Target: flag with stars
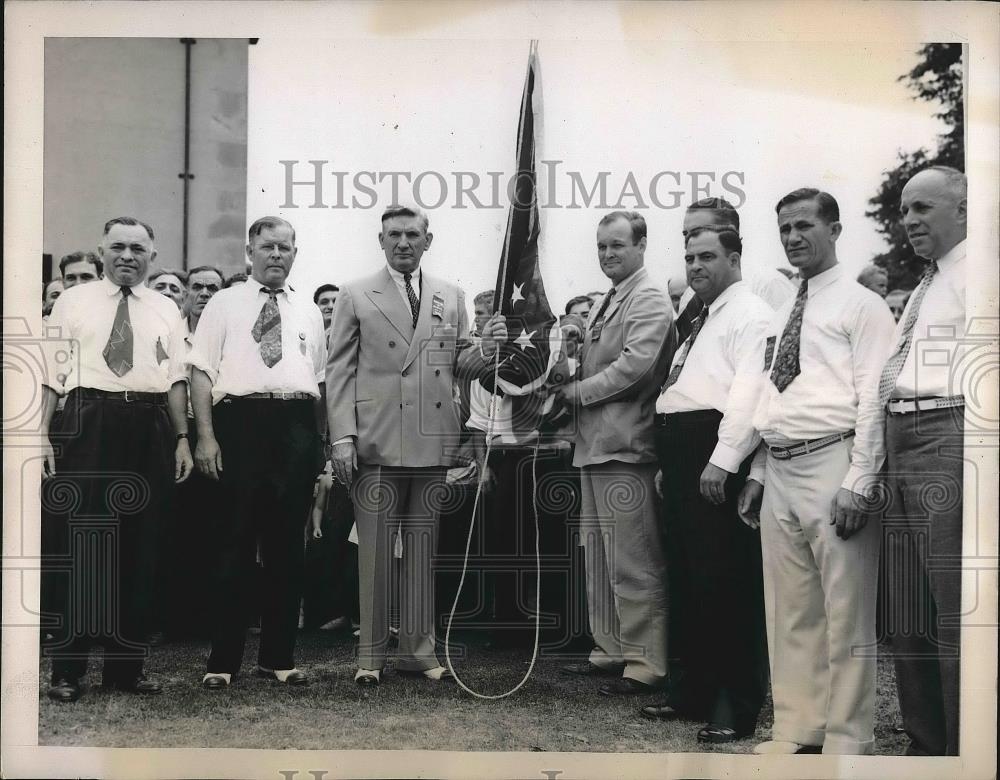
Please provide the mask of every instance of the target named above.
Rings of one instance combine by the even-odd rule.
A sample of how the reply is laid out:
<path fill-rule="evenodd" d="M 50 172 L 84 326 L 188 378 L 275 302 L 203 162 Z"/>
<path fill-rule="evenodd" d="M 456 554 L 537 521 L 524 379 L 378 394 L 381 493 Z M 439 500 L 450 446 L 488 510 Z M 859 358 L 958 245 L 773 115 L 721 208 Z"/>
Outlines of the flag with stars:
<path fill-rule="evenodd" d="M 569 376 L 561 350 L 561 333 L 545 292 L 539 247 L 541 234 L 539 218 L 536 166 L 537 153 L 542 135 L 541 93 L 537 41 L 532 41 L 521 103 L 517 139 L 517 168 L 514 196 L 509 210 L 507 227 L 495 291 L 495 309 L 506 316 L 509 340 L 501 349 L 497 393 L 513 397 L 512 422 L 515 429 L 534 430 L 542 415 L 552 404 L 545 384 L 568 382 Z"/>

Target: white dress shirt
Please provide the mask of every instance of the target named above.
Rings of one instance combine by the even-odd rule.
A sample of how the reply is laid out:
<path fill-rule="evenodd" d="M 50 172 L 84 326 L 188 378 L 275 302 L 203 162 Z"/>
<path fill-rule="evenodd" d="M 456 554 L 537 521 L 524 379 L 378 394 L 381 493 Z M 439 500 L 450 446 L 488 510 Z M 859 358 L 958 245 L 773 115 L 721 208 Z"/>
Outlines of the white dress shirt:
<path fill-rule="evenodd" d="M 773 315 L 765 343 L 774 338 L 769 365 L 760 364 L 763 374 L 754 422 L 764 441 L 773 446 L 816 439 L 860 428 L 871 433 L 854 441 L 850 468 L 843 483 L 844 487 L 863 494 L 884 460 L 884 436 L 871 419 L 876 414 L 878 382 L 892 338 L 894 322 L 889 309 L 878 295 L 859 284 L 839 264 L 808 280 L 808 296 L 804 310 L 799 353 L 800 373 L 781 394 L 769 377 L 778 352 L 782 334 L 794 304 L 794 299 L 787 302 Z"/>
<path fill-rule="evenodd" d="M 64 394 L 78 387 L 109 391 L 166 392 L 174 382 L 186 380 L 183 350 L 179 328 L 180 314 L 175 302 L 139 283 L 132 287 L 127 306 L 133 334 L 133 367 L 121 378 L 111 371 L 103 356 L 122 296 L 120 287 L 104 276 L 101 280 L 68 288 L 56 301 L 46 326 L 45 354 L 48 374 L 41 382 L 58 393 Z"/>
<path fill-rule="evenodd" d="M 409 312 L 410 309 L 410 301 L 406 289 L 405 280 L 403 274 L 397 271 L 387 264 L 386 268 L 389 274 L 401 296 Z M 421 293 L 421 273 L 419 265 L 411 275 L 411 285 L 416 296 L 419 305 Z"/>
<path fill-rule="evenodd" d="M 775 269 L 767 269 L 763 271 L 744 273 L 743 280 L 753 294 L 765 302 L 772 310 L 776 310 L 787 301 L 793 299 L 797 291 L 797 287 L 787 278 Z M 688 303 L 694 296 L 694 290 L 689 287 L 683 293 L 678 306 L 678 312 L 683 312 Z"/>
<path fill-rule="evenodd" d="M 708 316 L 692 346 L 689 339 L 675 352 L 673 364 L 683 360 L 684 365 L 676 382 L 662 393 L 657 401 L 656 412 L 666 414 L 713 409 L 724 414 L 718 430 L 718 442 L 709 462 L 731 473 L 736 473 L 744 459 L 759 445 L 760 438 L 752 423 L 761 377 L 765 333 L 773 315 L 772 309 L 741 281 L 726 288 L 708 308 Z"/>
<path fill-rule="evenodd" d="M 259 392 L 305 392 L 319 399 L 319 384 L 325 382 L 326 350 L 322 314 L 310 298 L 302 297 L 287 285 L 277 299 L 281 322 L 282 359 L 269 369 L 260 356 L 260 345 L 252 338 L 252 330 L 268 298 L 266 286 L 251 278 L 245 284 L 219 291 L 207 304 L 200 318 L 187 363 L 191 367 L 203 370 L 213 382 L 212 397 L 216 404 L 226 395 L 241 396 Z"/>
<path fill-rule="evenodd" d="M 938 261 L 938 270 L 925 292 L 913 329 L 911 346 L 892 393 L 893 398 L 945 397 L 964 394 L 961 382 L 963 371 L 956 376 L 955 370 L 966 350 L 965 274 L 966 242 L 962 241 Z M 912 304 L 912 296 L 898 323 L 890 348 L 890 353 L 899 342 L 900 332 Z"/>

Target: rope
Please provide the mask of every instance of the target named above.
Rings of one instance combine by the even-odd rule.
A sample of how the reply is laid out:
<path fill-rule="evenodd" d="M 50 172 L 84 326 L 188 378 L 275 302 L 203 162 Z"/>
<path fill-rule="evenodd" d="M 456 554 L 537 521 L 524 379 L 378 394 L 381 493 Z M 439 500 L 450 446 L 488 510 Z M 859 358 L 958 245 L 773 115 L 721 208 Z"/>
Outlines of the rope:
<path fill-rule="evenodd" d="M 532 506 L 535 530 L 535 556 L 536 578 L 535 609 L 535 627 L 534 642 L 531 661 L 527 670 L 518 684 L 506 692 L 499 694 L 483 694 L 473 690 L 463 683 L 453 666 L 450 654 L 450 636 L 454 618 L 467 574 L 470 547 L 477 516 L 486 467 L 492 450 L 495 407 L 494 400 L 497 396 L 497 386 L 501 351 L 498 344 L 495 354 L 494 365 L 493 389 L 490 399 L 489 417 L 486 435 L 486 451 L 484 459 L 484 468 L 479 472 L 471 520 L 465 548 L 462 572 L 449 617 L 445 639 L 445 654 L 447 666 L 459 687 L 473 697 L 486 700 L 499 700 L 512 695 L 522 687 L 530 677 L 538 656 L 540 630 L 540 556 L 537 499 L 537 489 L 536 468 L 539 444 L 536 440 L 532 456 Z"/>

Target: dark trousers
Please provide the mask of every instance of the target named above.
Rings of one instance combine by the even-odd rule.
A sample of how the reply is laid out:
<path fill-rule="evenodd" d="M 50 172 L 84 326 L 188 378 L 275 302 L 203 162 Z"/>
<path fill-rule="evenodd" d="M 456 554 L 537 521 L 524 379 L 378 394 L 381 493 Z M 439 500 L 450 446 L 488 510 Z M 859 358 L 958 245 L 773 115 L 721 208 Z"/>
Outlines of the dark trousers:
<path fill-rule="evenodd" d="M 223 469 L 219 485 L 223 507 L 211 536 L 217 559 L 213 607 L 212 648 L 207 672 L 238 674 L 241 665 L 252 597 L 256 552 L 260 551 L 264 583 L 258 664 L 269 669 L 294 669 L 294 651 L 303 578 L 303 531 L 311 505 L 313 485 L 322 459 L 312 400 L 245 399 L 226 397 L 213 408 L 213 425 L 222 453 Z"/>
<path fill-rule="evenodd" d="M 53 659 L 53 679 L 77 680 L 85 674 L 90 646 L 104 646 L 104 684 L 127 683 L 141 673 L 148 647 L 145 643 L 155 554 L 156 532 L 164 494 L 173 481 L 171 428 L 165 404 L 82 399 L 78 392 L 71 392 L 53 440 L 57 452 L 56 475 L 43 483 L 43 507 L 54 528 L 51 538 L 58 568 L 66 570 L 59 596 L 63 627 L 46 651 Z"/>
<path fill-rule="evenodd" d="M 323 536 L 314 540 L 308 532 L 305 557 L 306 578 L 303 598 L 306 628 L 315 628 L 335 618 L 343 616 L 355 619 L 359 616 L 357 546 L 347 540 L 354 522 L 354 512 L 349 492 L 335 480 L 329 493 L 321 524 Z"/>
<path fill-rule="evenodd" d="M 578 512 L 579 476 L 558 450 L 546 448 L 515 447 L 492 449 L 490 462 L 496 481 L 493 492 L 485 497 L 483 568 L 493 639 L 499 644 L 516 644 L 530 647 L 533 642 L 536 605 L 535 517 L 541 569 L 540 645 L 551 653 L 577 644 L 587 631 L 587 610 L 585 584 L 575 575 L 576 529 L 569 521 L 570 512 Z"/>
<path fill-rule="evenodd" d="M 710 410 L 668 415 L 666 427 L 657 427 L 657 450 L 663 477 L 663 513 L 670 535 L 668 570 L 674 570 L 669 583 L 680 582 L 683 587 L 670 593 L 670 611 L 676 615 L 671 624 L 683 630 L 683 675 L 671 680 L 670 704 L 687 715 L 749 734 L 754 729 L 767 689 L 767 651 L 759 532 L 746 526 L 738 517 L 736 501 L 749 469 L 749 459 L 726 481 L 726 502 L 719 506 L 704 500 L 699 491 L 700 477 L 716 445 L 720 413 Z"/>
<path fill-rule="evenodd" d="M 887 475 L 893 501 L 884 523 L 885 535 L 887 587 L 893 601 L 884 626 L 892 644 L 899 700 L 904 726 L 911 740 L 908 755 L 959 755 L 959 653 L 961 597 L 963 456 L 963 408 L 886 416 Z"/>

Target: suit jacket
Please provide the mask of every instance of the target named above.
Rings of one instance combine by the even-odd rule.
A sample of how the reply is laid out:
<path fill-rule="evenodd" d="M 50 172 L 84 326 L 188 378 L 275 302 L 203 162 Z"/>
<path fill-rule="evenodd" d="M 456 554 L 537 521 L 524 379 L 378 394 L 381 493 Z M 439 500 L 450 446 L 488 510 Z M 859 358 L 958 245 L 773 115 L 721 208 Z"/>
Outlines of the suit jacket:
<path fill-rule="evenodd" d="M 467 341 L 468 325 L 464 294 L 458 287 L 421 271 L 420 314 L 414 329 L 410 311 L 385 267 L 380 272 L 342 287 L 333 310 L 326 376 L 328 422 L 332 442 L 348 436 L 355 436 L 359 461 L 365 464 L 401 467 L 453 466 L 461 428 L 453 398 L 452 382 L 457 350 Z"/>
<path fill-rule="evenodd" d="M 676 344 L 672 305 L 667 293 L 653 282 L 644 268 L 640 268 L 616 287 L 616 294 L 604 314 L 604 324 L 597 341 L 592 328 L 599 307 L 594 308 L 582 346 L 582 375 L 578 387 L 582 405 L 578 415 L 576 442 L 573 465 L 579 467 L 612 461 L 643 463 L 656 461 L 653 430 L 656 398 L 667 373 Z"/>

